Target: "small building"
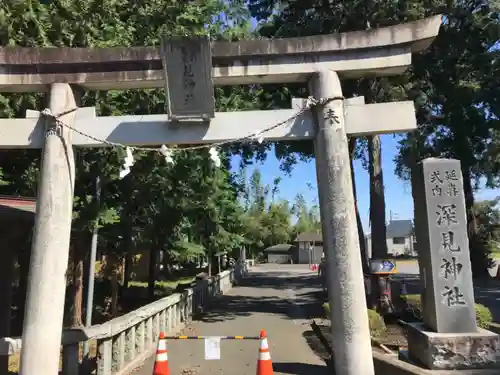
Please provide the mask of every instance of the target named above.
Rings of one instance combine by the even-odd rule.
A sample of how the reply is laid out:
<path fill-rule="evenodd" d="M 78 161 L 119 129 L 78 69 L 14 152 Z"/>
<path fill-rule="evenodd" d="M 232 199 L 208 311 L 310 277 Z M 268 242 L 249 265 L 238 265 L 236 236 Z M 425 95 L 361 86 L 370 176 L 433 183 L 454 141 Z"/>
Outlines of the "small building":
<path fill-rule="evenodd" d="M 263 250 L 266 255 L 268 263 L 272 263 L 287 264 L 291 263 L 292 257 L 293 248 L 294 246 L 290 244 L 280 244 L 271 246 Z"/>
<path fill-rule="evenodd" d="M 386 241 L 389 256 L 402 256 L 400 255 L 412 256 L 416 256 L 415 247 L 415 238 L 413 228 L 412 220 L 391 220 L 386 228 Z M 372 247 L 371 235 L 366 236 L 367 242 L 367 251 L 371 259 Z"/>
<path fill-rule="evenodd" d="M 0 228 L 2 239 L 0 250 L 2 257 L 0 264 L 0 298 L 2 302 L 0 306 L 0 337 L 7 337 L 13 335 L 20 335 L 22 330 L 24 311 L 24 302 L 26 294 L 28 272 L 30 263 L 29 254 L 29 244 L 35 216 L 36 204 L 35 198 L 11 196 L 0 196 Z M 16 309 L 12 309 L 12 305 L 16 305 Z"/>
<path fill-rule="evenodd" d="M 296 259 L 294 259 L 294 263 L 307 264 L 319 264 L 324 251 L 323 248 L 323 240 L 321 232 L 305 232 L 298 235 L 295 240 L 298 250 Z"/>

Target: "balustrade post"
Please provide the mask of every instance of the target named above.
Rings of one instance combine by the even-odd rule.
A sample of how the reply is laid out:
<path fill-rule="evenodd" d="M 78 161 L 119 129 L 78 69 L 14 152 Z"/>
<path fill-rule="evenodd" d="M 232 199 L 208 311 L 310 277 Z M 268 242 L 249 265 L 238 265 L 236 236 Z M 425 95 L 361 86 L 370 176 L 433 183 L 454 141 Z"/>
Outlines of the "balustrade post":
<path fill-rule="evenodd" d="M 146 338 L 145 343 L 146 347 L 145 348 L 146 350 L 149 349 L 149 348 L 154 341 L 153 332 L 153 320 L 151 317 L 146 320 Z"/>
<path fill-rule="evenodd" d="M 136 335 L 137 351 L 136 349 L 137 354 L 141 354 L 145 349 L 146 339 L 145 341 L 146 333 L 145 327 L 145 323 L 143 320 L 137 327 Z"/>
<path fill-rule="evenodd" d="M 153 341 L 157 339 L 155 338 L 158 338 L 160 331 L 160 317 L 159 313 L 157 314 L 155 314 L 153 318 Z"/>
<path fill-rule="evenodd" d="M 135 358 L 136 354 L 136 344 L 137 346 L 136 339 L 136 326 L 133 326 L 127 331 L 126 336 L 126 342 L 125 346 L 126 356 L 126 362 L 130 362 Z"/>
<path fill-rule="evenodd" d="M 172 332 L 173 331 L 172 314 L 172 306 L 169 306 L 167 309 L 166 313 L 167 315 L 167 328 L 168 332 Z"/>
<path fill-rule="evenodd" d="M 159 321 L 160 329 L 159 327 L 160 332 L 164 332 L 167 333 L 167 331 L 166 310 L 162 310 L 159 315 Z"/>
<path fill-rule="evenodd" d="M 62 374 L 67 375 L 79 375 L 79 368 L 80 364 L 79 357 L 79 344 L 77 343 L 75 344 L 67 345 L 63 346 L 62 361 Z"/>
<path fill-rule="evenodd" d="M 112 348 L 112 369 L 114 373 L 124 368 L 125 364 L 125 342 L 126 336 L 125 332 L 121 332 L 117 337 L 113 339 Z"/>
<path fill-rule="evenodd" d="M 112 375 L 113 349 L 112 340 L 110 337 L 109 339 L 99 340 L 98 343 L 97 367 L 97 375 Z"/>

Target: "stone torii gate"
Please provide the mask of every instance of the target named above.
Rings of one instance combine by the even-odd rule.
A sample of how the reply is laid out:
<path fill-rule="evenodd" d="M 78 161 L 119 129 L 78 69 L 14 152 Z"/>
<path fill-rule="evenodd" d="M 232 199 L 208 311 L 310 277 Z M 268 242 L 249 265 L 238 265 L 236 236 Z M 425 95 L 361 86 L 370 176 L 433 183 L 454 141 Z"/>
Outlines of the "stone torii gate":
<path fill-rule="evenodd" d="M 268 140 L 314 139 L 323 235 L 330 271 L 330 295 L 336 374 L 369 375 L 374 373 L 367 315 L 354 205 L 346 134 L 363 135 L 408 131 L 416 128 L 413 102 L 360 105 L 347 105 L 343 102 L 340 78 L 402 74 L 411 63 L 411 54 L 427 48 L 438 33 L 442 18 L 438 16 L 410 23 L 386 28 L 340 34 L 272 40 L 212 43 L 212 76 L 214 85 L 233 85 L 267 83 L 310 82 L 311 95 L 328 100 L 313 109 L 313 115 L 307 113 L 263 135 Z M 96 49 L 78 48 L 28 48 L 7 47 L 0 49 L 0 92 L 36 92 L 49 91 L 49 109 L 54 114 L 62 114 L 59 120 L 98 139 L 129 145 L 141 145 L 209 143 L 240 138 L 258 131 L 262 124 L 270 125 L 288 118 L 298 110 L 254 111 L 242 113 L 217 113 L 211 121 L 170 121 L 166 115 L 138 116 L 96 117 L 93 108 L 81 108 L 75 111 L 76 103 L 70 84 L 89 90 L 100 90 L 165 87 L 165 77 L 160 49 L 152 47 Z M 98 147 L 104 145 L 58 125 L 53 118 L 39 117 L 30 111 L 25 119 L 0 119 L 0 148 L 43 148 L 42 173 L 38 192 L 36 218 L 23 332 L 23 348 L 21 358 L 21 375 L 54 375 L 58 373 L 66 272 L 71 225 L 74 170 L 72 147 Z"/>

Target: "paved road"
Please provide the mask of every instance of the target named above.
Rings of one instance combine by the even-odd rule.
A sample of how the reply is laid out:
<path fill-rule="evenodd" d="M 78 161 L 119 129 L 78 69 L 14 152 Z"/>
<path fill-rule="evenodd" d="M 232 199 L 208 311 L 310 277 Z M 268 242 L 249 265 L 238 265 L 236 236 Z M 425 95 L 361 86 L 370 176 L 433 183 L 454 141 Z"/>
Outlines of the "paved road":
<path fill-rule="evenodd" d="M 476 303 L 482 304 L 489 308 L 492 314 L 494 322 L 500 323 L 500 293 L 499 282 L 496 281 L 491 283 L 484 283 L 474 282 L 474 291 Z M 407 280 L 407 289 L 409 294 L 420 293 L 421 288 L 419 284 L 419 276 L 418 261 L 405 261 L 403 262 L 397 263 L 397 269 L 398 273 L 397 278 L 401 277 Z M 491 276 L 495 276 L 500 263 L 500 259 L 495 259 L 496 264 L 490 271 Z"/>
<path fill-rule="evenodd" d="M 397 261 L 396 259 L 396 264 L 398 273 L 403 274 L 414 275 L 418 275 L 419 273 L 418 262 L 417 260 L 409 260 Z M 496 264 L 489 270 L 492 277 L 495 277 L 500 263 L 500 259 L 495 259 L 494 261 Z"/>
<path fill-rule="evenodd" d="M 323 361 L 312 352 L 305 338 L 310 330 L 308 317 L 316 313 L 319 307 L 316 298 L 319 291 L 315 274 L 307 269 L 307 265 L 270 265 L 256 265 L 242 285 L 234 288 L 214 304 L 213 308 L 199 321 L 194 322 L 183 331 L 187 335 L 246 335 L 257 336 L 261 329 L 265 329 L 268 337 L 275 375 L 293 374 L 298 375 L 318 375 L 327 374 L 327 369 Z M 204 341 L 174 341 L 168 341 L 170 371 L 174 375 L 255 375 L 259 341 L 222 341 L 221 346 L 221 361 L 204 361 Z M 153 362 L 151 357 L 138 371 L 134 375 L 151 375 Z"/>

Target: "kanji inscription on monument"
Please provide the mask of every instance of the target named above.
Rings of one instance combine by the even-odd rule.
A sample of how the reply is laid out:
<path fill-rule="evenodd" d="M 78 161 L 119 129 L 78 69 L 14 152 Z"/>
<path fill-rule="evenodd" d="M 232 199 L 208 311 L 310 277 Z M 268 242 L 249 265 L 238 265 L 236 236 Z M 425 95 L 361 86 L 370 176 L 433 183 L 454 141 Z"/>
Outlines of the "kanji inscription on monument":
<path fill-rule="evenodd" d="M 211 45 L 208 37 L 169 37 L 164 39 L 162 49 L 165 78 L 165 86 L 168 104 L 168 114 L 171 119 L 186 119 L 199 118 L 207 120 L 214 117 L 215 113 L 214 97 L 212 77 Z"/>
<path fill-rule="evenodd" d="M 422 183 L 422 188 L 415 194 L 417 199 L 415 210 L 416 231 L 422 280 L 424 284 L 424 291 L 422 297 L 423 317 L 426 324 L 437 332 L 444 333 L 455 333 L 476 332 L 476 320 L 475 307 L 467 230 L 467 226 L 461 169 L 459 160 L 430 158 L 423 161 L 419 166 L 419 173 L 417 177 Z"/>

